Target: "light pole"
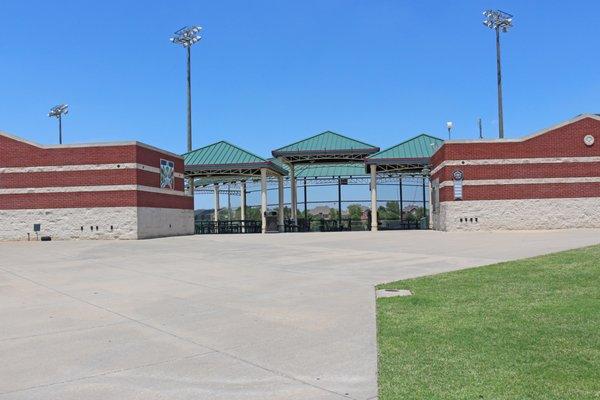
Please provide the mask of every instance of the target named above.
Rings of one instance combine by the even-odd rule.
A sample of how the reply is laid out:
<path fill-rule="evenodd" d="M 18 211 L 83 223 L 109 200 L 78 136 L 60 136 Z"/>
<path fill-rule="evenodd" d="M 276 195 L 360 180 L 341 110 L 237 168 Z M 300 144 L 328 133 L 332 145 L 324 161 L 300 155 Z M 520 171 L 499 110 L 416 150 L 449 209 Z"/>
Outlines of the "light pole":
<path fill-rule="evenodd" d="M 502 90 L 501 67 L 500 36 L 500 31 L 507 32 L 509 28 L 513 26 L 512 23 L 513 16 L 500 10 L 488 10 L 483 12 L 485 19 L 482 23 L 489 28 L 495 30 L 496 36 L 497 73 L 498 99 L 499 136 L 500 139 L 504 138 L 503 110 L 502 101 Z"/>
<path fill-rule="evenodd" d="M 453 122 L 449 121 L 446 124 L 446 125 L 448 132 L 448 138 L 450 141 L 451 137 L 451 131 L 453 127 Z"/>
<path fill-rule="evenodd" d="M 66 104 L 62 104 L 51 108 L 50 112 L 48 113 L 48 117 L 55 117 L 58 119 L 59 125 L 59 144 L 62 144 L 62 117 L 63 113 L 64 115 L 68 114 L 68 105 Z"/>
<path fill-rule="evenodd" d="M 187 152 L 192 151 L 192 132 L 191 109 L 191 46 L 199 41 L 202 38 L 198 34 L 202 28 L 199 26 L 191 26 L 189 27 L 183 27 L 174 33 L 175 36 L 170 39 L 172 43 L 181 45 L 186 49 L 187 57 Z"/>

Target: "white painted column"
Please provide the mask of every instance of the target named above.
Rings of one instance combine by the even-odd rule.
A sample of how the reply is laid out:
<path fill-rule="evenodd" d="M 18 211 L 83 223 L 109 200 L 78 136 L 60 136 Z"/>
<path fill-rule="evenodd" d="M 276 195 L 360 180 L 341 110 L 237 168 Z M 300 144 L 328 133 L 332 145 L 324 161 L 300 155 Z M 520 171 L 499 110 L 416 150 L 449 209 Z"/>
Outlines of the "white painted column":
<path fill-rule="evenodd" d="M 191 196 L 193 198 L 194 208 L 195 210 L 195 189 L 194 184 L 195 179 L 192 177 L 190 178 L 188 178 L 188 182 L 189 186 L 188 185 L 188 190 L 187 194 Z"/>
<path fill-rule="evenodd" d="M 283 176 L 278 176 L 278 222 L 279 230 L 280 232 L 284 232 L 284 184 Z"/>
<path fill-rule="evenodd" d="M 378 231 L 377 205 L 377 184 L 376 165 L 372 164 L 370 166 L 370 172 L 371 178 L 370 177 L 371 200 L 371 231 Z"/>
<path fill-rule="evenodd" d="M 433 229 L 433 204 L 432 200 L 433 200 L 432 196 L 432 192 L 433 188 L 432 187 L 431 176 L 428 177 L 429 185 L 428 183 L 429 191 L 429 197 L 428 195 L 429 201 L 429 211 L 428 215 L 429 223 L 429 229 Z"/>
<path fill-rule="evenodd" d="M 242 233 L 246 233 L 245 226 L 245 222 L 243 222 L 246 218 L 246 182 L 241 182 L 240 193 L 240 201 L 241 203 L 240 208 L 241 206 L 240 213 L 240 218 L 242 221 Z"/>
<path fill-rule="evenodd" d="M 218 223 L 219 218 L 220 200 L 220 195 L 219 186 L 218 184 L 214 184 L 214 221 Z"/>
<path fill-rule="evenodd" d="M 214 184 L 214 213 L 215 229 L 218 234 L 219 208 L 220 210 L 220 199 L 219 186 L 218 184 Z"/>
<path fill-rule="evenodd" d="M 293 164 L 289 164 L 290 166 L 290 178 L 291 200 L 291 217 L 296 225 L 298 221 L 297 214 L 297 183 L 295 173 L 295 169 Z"/>
<path fill-rule="evenodd" d="M 262 233 L 266 233 L 266 227 L 267 229 L 266 222 L 267 200 L 267 172 L 265 168 L 261 168 L 261 211 Z"/>

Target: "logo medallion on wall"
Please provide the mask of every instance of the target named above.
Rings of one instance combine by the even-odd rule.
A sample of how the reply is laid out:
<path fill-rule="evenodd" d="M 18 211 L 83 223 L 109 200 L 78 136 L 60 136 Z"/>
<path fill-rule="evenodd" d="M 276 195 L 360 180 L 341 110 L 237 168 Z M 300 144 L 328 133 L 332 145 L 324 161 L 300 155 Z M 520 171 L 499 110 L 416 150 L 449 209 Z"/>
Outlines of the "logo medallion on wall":
<path fill-rule="evenodd" d="M 457 200 L 462 200 L 463 198 L 463 178 L 464 176 L 462 171 L 458 170 L 457 170 L 452 173 L 453 179 L 454 199 Z"/>
<path fill-rule="evenodd" d="M 165 188 L 174 189 L 174 162 L 172 161 L 161 159 L 160 162 L 160 187 Z"/>
<path fill-rule="evenodd" d="M 592 146 L 594 144 L 595 140 L 594 136 L 592 135 L 586 135 L 584 138 L 584 142 L 586 146 Z"/>

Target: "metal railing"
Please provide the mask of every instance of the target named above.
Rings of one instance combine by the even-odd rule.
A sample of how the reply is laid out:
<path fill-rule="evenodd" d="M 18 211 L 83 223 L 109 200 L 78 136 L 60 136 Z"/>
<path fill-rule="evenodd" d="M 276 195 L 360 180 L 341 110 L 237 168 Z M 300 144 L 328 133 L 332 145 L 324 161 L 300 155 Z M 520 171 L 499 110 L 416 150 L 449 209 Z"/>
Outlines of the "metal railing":
<path fill-rule="evenodd" d="M 261 221 L 249 220 L 240 220 L 210 221 L 204 221 L 196 221 L 195 226 L 195 234 L 224 234 L 247 233 L 261 233 Z"/>

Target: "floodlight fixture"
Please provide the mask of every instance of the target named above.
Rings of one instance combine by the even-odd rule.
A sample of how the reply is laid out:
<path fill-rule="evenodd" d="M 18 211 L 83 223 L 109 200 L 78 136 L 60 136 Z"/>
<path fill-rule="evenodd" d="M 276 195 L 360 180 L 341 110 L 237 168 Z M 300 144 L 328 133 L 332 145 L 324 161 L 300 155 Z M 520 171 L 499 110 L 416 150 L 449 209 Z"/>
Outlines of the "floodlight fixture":
<path fill-rule="evenodd" d="M 503 105 L 502 102 L 502 85 L 501 62 L 500 39 L 500 33 L 501 31 L 505 33 L 513 26 L 513 15 L 500 10 L 487 10 L 483 12 L 485 19 L 483 25 L 495 31 L 496 37 L 497 74 L 498 102 L 499 138 L 504 138 Z"/>
<path fill-rule="evenodd" d="M 513 15 L 500 10 L 487 10 L 483 12 L 485 19 L 483 22 L 484 25 L 491 29 L 496 29 L 501 30 L 506 33 L 512 26 Z"/>
<path fill-rule="evenodd" d="M 186 49 L 187 59 L 187 152 L 192 151 L 192 132 L 191 109 L 191 46 L 200 41 L 202 37 L 198 34 L 203 28 L 199 26 L 186 26 L 175 32 L 173 37 L 169 40 L 174 44 L 182 45 Z"/>
<path fill-rule="evenodd" d="M 59 144 L 62 144 L 62 116 L 68 114 L 69 109 L 68 108 L 68 104 L 61 104 L 51 108 L 50 112 L 48 113 L 48 117 L 54 117 L 58 119 L 59 125 Z"/>

